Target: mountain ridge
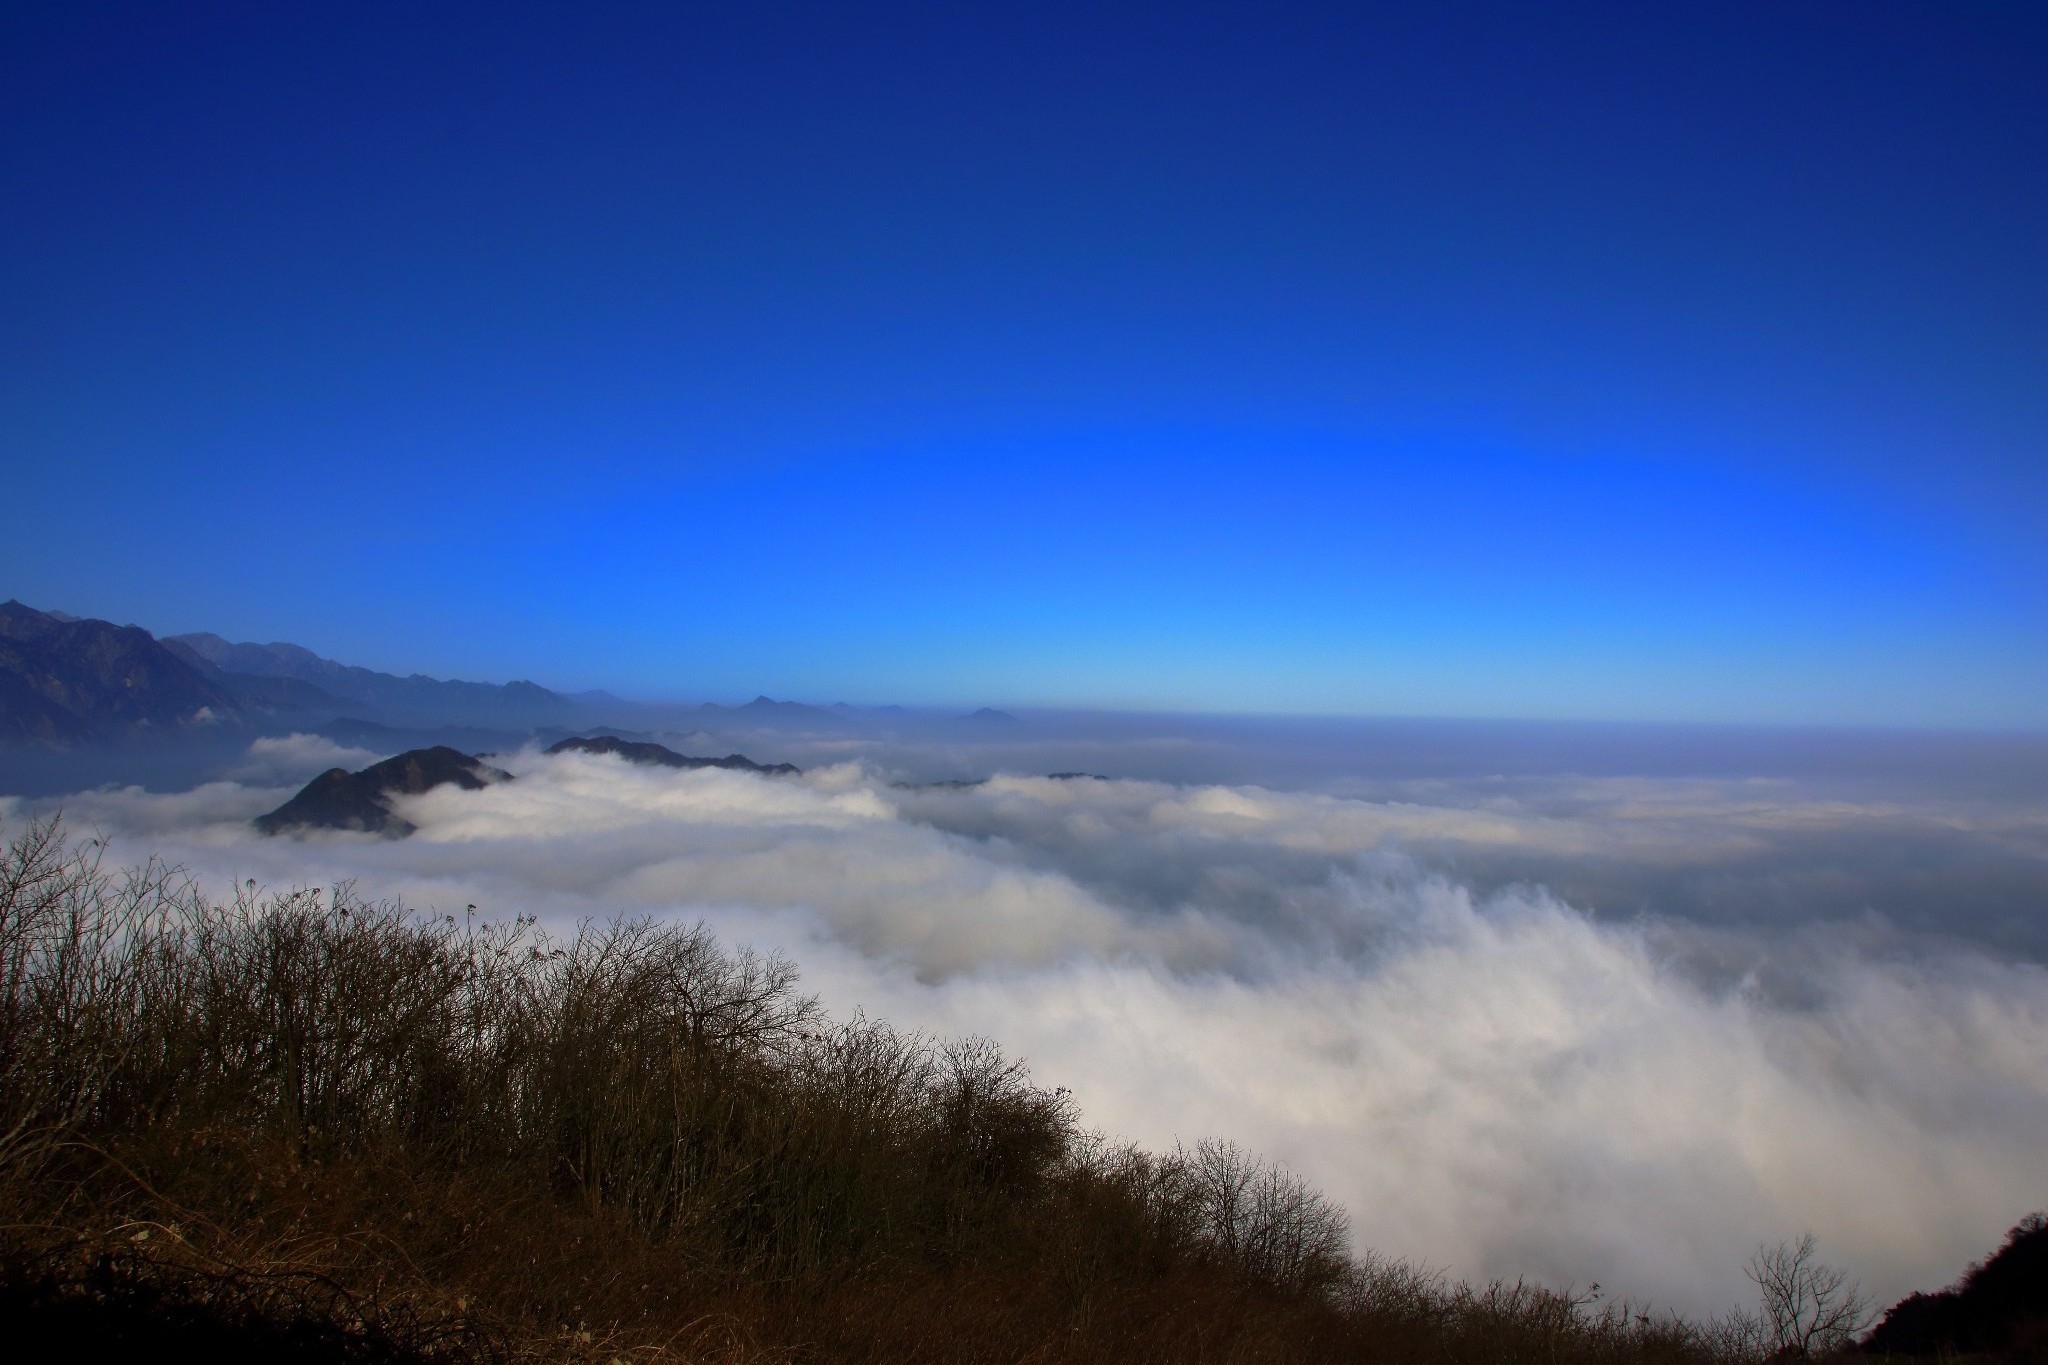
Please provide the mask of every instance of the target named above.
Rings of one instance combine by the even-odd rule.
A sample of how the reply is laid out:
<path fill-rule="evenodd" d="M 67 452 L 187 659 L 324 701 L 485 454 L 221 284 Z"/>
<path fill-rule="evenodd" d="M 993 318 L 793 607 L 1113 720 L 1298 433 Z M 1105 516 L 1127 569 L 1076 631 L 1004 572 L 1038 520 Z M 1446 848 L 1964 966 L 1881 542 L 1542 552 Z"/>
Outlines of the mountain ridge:
<path fill-rule="evenodd" d="M 527 679 L 491 683 L 387 673 L 334 660 L 292 642 L 237 642 L 207 630 L 156 637 L 145 628 L 45 611 L 14 601 L 0 607 L 0 745 L 79 755 L 99 750 L 103 768 L 125 753 L 129 764 L 114 774 L 175 769 L 202 781 L 210 752 L 264 734 L 311 733 L 389 751 L 446 744 L 473 750 L 508 748 L 621 725 L 648 733 L 728 732 L 721 745 L 753 732 L 864 733 L 910 720 L 902 706 L 823 706 L 759 695 L 741 704 L 628 701 L 603 690 L 561 693 Z M 60 781 L 53 768 L 34 780 L 44 787 Z M 986 707 L 976 720 L 1010 719 Z"/>
<path fill-rule="evenodd" d="M 138 626 L 52 615 L 12 599 L 0 604 L 0 737 L 60 747 L 86 740 L 241 721 L 245 708 L 242 701 Z"/>
<path fill-rule="evenodd" d="M 297 682 L 346 704 L 378 710 L 377 720 L 428 723 L 491 721 L 527 725 L 558 723 L 572 716 L 577 704 L 570 698 L 524 678 L 501 684 L 435 678 L 419 673 L 403 676 L 334 661 L 297 644 L 232 642 L 212 632 L 192 632 L 165 637 L 166 645 L 209 663 L 226 675 Z"/>
<path fill-rule="evenodd" d="M 752 772 L 764 775 L 800 775 L 802 770 L 790 763 L 760 764 L 737 752 L 718 758 L 686 756 L 657 743 L 627 740 L 615 735 L 604 734 L 586 737 L 573 737 L 562 740 L 543 751 L 550 755 L 574 752 L 617 756 L 634 764 L 684 769 L 713 768 Z"/>

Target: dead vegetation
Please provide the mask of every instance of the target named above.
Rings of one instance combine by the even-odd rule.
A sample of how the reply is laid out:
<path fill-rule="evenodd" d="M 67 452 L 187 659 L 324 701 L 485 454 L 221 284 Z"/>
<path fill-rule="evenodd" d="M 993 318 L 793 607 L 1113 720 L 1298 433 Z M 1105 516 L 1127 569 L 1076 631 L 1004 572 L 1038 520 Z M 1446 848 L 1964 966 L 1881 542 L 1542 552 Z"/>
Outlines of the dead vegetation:
<path fill-rule="evenodd" d="M 342 889 L 214 900 L 157 864 L 117 876 L 50 822 L 15 837 L 0 865 L 0 1299 L 10 1319 L 69 1343 L 199 1341 L 218 1359 L 829 1362 L 1736 1361 L 1764 1353 L 1754 1322 L 1697 1324 L 1520 1283 L 1472 1287 L 1395 1262 L 1352 1257 L 1343 1214 L 1296 1177 L 1224 1142 L 1155 1155 L 1084 1132 L 1064 1090 L 1043 1088 L 989 1042 L 935 1042 L 868 1019 L 827 1020 L 784 959 L 723 949 L 702 928 L 620 920 L 553 940 L 530 923 L 423 917 Z"/>

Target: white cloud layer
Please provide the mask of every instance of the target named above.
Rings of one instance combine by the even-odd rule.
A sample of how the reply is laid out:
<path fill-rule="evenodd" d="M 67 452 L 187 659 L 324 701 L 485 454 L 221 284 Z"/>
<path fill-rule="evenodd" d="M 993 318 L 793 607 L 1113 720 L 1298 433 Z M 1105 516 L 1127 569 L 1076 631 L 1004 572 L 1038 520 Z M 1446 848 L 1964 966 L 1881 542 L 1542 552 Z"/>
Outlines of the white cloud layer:
<path fill-rule="evenodd" d="M 1076 1094 L 1089 1123 L 1157 1147 L 1218 1133 L 1292 1164 L 1348 1207 L 1361 1244 L 1470 1275 L 1585 1283 L 1693 1311 L 1719 1311 L 1748 1296 L 1740 1265 L 1755 1244 L 1810 1231 L 1884 1299 L 1945 1282 L 2048 1194 L 2048 969 L 1879 918 L 1722 913 L 1710 897 L 1661 908 L 1674 874 L 1800 902 L 1801 888 L 1890 847 L 1935 849 L 1964 836 L 2038 875 L 2048 860 L 2048 820 L 2038 808 L 1820 798 L 1788 784 L 1622 779 L 1416 784 L 1368 794 L 1006 777 L 975 787 L 898 788 L 851 762 L 788 779 L 633 767 L 609 756 L 517 754 L 497 760 L 520 780 L 471 793 L 444 787 L 402 804 L 419 833 L 401 842 L 351 834 L 265 840 L 246 821 L 290 794 L 278 773 L 360 760 L 294 740 L 252 755 L 244 778 L 168 795 L 114 789 L 65 799 L 69 824 L 113 836 L 116 859 L 163 853 L 212 887 L 249 877 L 276 888 L 341 881 L 424 908 L 536 914 L 558 927 L 619 912 L 706 919 L 730 940 L 789 950 L 835 1013 L 864 1009 L 904 1027 L 988 1035 Z M 1623 905 L 1568 903 L 1535 882 L 1621 890 Z M 10 826 L 31 810 L 17 800 L 0 806 Z"/>
<path fill-rule="evenodd" d="M 234 782 L 256 785 L 288 782 L 297 786 L 320 772 L 337 767 L 355 770 L 374 762 L 385 755 L 364 749 L 340 744 L 319 735 L 295 733 L 285 736 L 259 737 L 250 744 L 246 757 L 239 763 L 227 768 L 224 775 Z"/>

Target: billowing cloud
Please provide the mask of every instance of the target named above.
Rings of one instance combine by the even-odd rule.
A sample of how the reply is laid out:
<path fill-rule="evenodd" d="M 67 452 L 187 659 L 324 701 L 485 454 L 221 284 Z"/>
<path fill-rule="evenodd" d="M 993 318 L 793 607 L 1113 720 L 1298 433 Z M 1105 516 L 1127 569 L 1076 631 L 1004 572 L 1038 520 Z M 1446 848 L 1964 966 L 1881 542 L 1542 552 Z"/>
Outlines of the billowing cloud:
<path fill-rule="evenodd" d="M 243 761 L 227 768 L 224 775 L 232 781 L 254 785 L 281 783 L 301 784 L 320 772 L 337 767 L 358 769 L 385 757 L 384 753 L 341 744 L 319 735 L 295 733 L 285 736 L 261 737 L 252 742 Z"/>
<path fill-rule="evenodd" d="M 1436 778 L 1322 789 L 1006 776 L 971 787 L 904 787 L 868 755 L 788 779 L 633 767 L 611 757 L 524 752 L 496 760 L 519 780 L 472 793 L 444 787 L 403 804 L 418 833 L 404 842 L 350 834 L 264 840 L 246 822 L 287 794 L 278 786 L 220 782 L 174 795 L 115 789 L 68 799 L 67 820 L 114 836 L 117 858 L 162 852 L 212 886 L 251 877 L 277 888 L 342 881 L 433 910 L 536 914 L 555 926 L 620 912 L 707 920 L 729 940 L 788 950 L 835 1013 L 864 1009 L 906 1027 L 991 1036 L 1076 1093 L 1088 1122 L 1152 1145 L 1224 1134 L 1292 1164 L 1347 1206 L 1362 1244 L 1476 1276 L 1529 1275 L 1711 1312 L 1747 1297 L 1740 1264 L 1755 1244 L 1812 1231 L 1879 1296 L 1940 1285 L 2048 1195 L 2048 970 L 2008 943 L 2040 932 L 2038 921 L 2008 930 L 1969 903 L 1994 867 L 2010 906 L 2047 908 L 2048 817 L 2035 805 L 1724 778 Z M 1855 889 L 1898 866 L 1956 898 L 1948 920 L 1902 923 Z"/>

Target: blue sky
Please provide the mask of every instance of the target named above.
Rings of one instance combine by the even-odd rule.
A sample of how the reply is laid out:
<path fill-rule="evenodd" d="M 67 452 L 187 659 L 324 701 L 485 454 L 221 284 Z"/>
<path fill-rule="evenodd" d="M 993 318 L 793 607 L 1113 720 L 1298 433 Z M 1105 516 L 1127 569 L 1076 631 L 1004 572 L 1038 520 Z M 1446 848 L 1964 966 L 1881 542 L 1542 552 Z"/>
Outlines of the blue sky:
<path fill-rule="evenodd" d="M 2048 727 L 2048 11 L 1993 4 L 928 5 L 9 6 L 0 27 L 0 429 L 11 508 L 0 590 L 39 606 L 311 647 L 372 666 L 669 696 L 1380 713 Z"/>

